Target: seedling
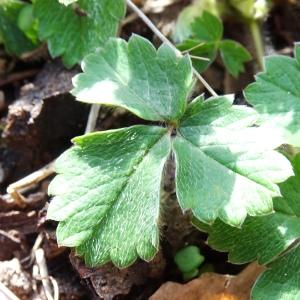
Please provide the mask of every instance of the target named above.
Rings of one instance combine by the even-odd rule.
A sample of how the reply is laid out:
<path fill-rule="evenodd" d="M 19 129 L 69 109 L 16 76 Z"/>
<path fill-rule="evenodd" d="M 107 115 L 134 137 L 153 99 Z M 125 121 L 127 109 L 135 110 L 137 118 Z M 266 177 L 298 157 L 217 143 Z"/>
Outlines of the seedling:
<path fill-rule="evenodd" d="M 200 249 L 196 246 L 191 245 L 184 248 L 183 248 L 177 252 L 174 259 L 177 266 L 180 271 L 182 272 L 184 281 L 185 280 L 189 280 L 195 277 L 199 274 L 199 268 L 203 263 L 205 260 L 204 256 L 200 254 Z"/>
<path fill-rule="evenodd" d="M 230 39 L 223 40 L 223 25 L 220 19 L 207 11 L 203 11 L 202 15 L 194 20 L 191 25 L 191 37 L 177 46 L 181 51 L 190 53 L 193 59 L 193 63 L 199 72 L 205 71 L 213 62 L 217 56 L 218 52 L 220 52 L 221 57 L 225 66 L 229 73 L 236 77 L 242 72 L 244 71 L 244 63 L 251 60 L 251 54 L 239 43 Z M 208 59 L 204 61 L 203 57 Z"/>

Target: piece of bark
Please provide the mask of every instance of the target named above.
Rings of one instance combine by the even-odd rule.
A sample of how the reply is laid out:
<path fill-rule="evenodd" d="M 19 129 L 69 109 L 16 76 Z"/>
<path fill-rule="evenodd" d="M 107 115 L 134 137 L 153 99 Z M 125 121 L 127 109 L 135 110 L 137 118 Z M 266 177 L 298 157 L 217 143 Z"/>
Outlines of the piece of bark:
<path fill-rule="evenodd" d="M 160 251 L 157 256 L 150 262 L 138 261 L 130 267 L 121 270 L 109 263 L 101 267 L 92 269 L 85 266 L 82 260 L 76 257 L 72 254 L 70 258 L 72 264 L 79 274 L 82 279 L 84 279 L 93 292 L 95 292 L 100 299 L 109 300 L 115 299 L 118 296 L 123 296 L 128 294 L 134 286 L 141 286 L 145 284 L 149 284 L 149 281 L 154 279 L 158 280 L 162 277 L 166 264 L 165 260 Z"/>
<path fill-rule="evenodd" d="M 149 300 L 183 300 L 181 299 L 190 300 L 249 300 L 251 289 L 255 281 L 264 269 L 263 267 L 255 263 L 251 264 L 238 275 L 236 276 L 222 275 L 214 273 L 205 273 L 200 277 L 185 284 L 183 284 L 172 282 L 168 282 L 164 284 L 151 296 Z"/>
<path fill-rule="evenodd" d="M 0 230 L 0 261 L 9 260 L 13 258 L 14 257 L 23 257 L 25 256 L 27 251 L 28 251 L 28 246 L 24 236 L 19 232 L 15 230 L 6 231 L 2 230 Z"/>
<path fill-rule="evenodd" d="M 4 179 L 1 186 L 21 178 L 49 162 L 55 158 L 68 147 L 70 146 L 70 139 L 75 136 L 83 133 L 89 110 L 89 106 L 76 101 L 69 92 L 72 88 L 71 78 L 80 71 L 78 69 L 66 70 L 59 62 L 53 62 L 46 65 L 43 70 L 39 73 L 33 83 L 23 87 L 20 98 L 10 105 L 2 136 L 5 147 L 0 152 L 0 159 L 3 163 L 2 167 L 4 171 Z"/>

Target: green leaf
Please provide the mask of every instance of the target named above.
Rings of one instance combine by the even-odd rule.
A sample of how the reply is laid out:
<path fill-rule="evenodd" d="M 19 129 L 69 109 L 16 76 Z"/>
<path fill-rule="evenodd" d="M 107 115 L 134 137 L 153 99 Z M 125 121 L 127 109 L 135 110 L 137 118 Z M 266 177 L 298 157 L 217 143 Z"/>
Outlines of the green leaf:
<path fill-rule="evenodd" d="M 10 54 L 14 54 L 19 56 L 24 53 L 28 52 L 34 49 L 36 45 L 26 37 L 25 33 L 20 30 L 17 25 L 18 20 L 18 16 L 20 12 L 26 5 L 25 3 L 20 1 L 14 0 L 0 0 L 0 35 L 4 44 L 6 51 Z"/>
<path fill-rule="evenodd" d="M 194 271 L 195 269 L 198 270 L 199 266 L 205 261 L 205 257 L 201 254 L 199 247 L 193 245 L 189 245 L 189 246 L 183 248 L 179 250 L 176 254 L 174 258 L 174 260 L 179 270 L 183 273 L 188 273 Z"/>
<path fill-rule="evenodd" d="M 20 10 L 18 17 L 17 23 L 19 28 L 25 33 L 26 37 L 32 41 L 36 46 L 39 42 L 37 29 L 38 27 L 38 20 L 34 17 L 33 10 L 33 6 L 34 5 L 30 4 L 25 6 Z"/>
<path fill-rule="evenodd" d="M 264 72 L 260 73 L 256 76 L 256 82 L 249 85 L 245 91 L 245 96 L 248 102 L 253 105 L 256 110 L 261 114 L 260 123 L 268 127 L 272 130 L 274 135 L 282 136 L 282 143 L 290 144 L 296 146 L 300 146 L 300 88 L 299 84 L 300 80 L 300 66 L 296 59 L 283 56 L 273 56 L 265 59 L 265 68 Z"/>
<path fill-rule="evenodd" d="M 300 65 L 300 43 L 296 43 L 295 46 L 295 57 L 297 61 L 298 65 Z"/>
<path fill-rule="evenodd" d="M 111 260 L 116 265 L 121 268 L 129 266 L 139 257 L 147 261 L 152 259 L 158 250 L 159 245 L 160 189 L 163 166 L 170 152 L 170 138 L 165 128 L 140 125 L 122 129 L 93 133 L 73 139 L 75 146 L 63 154 L 56 162 L 56 170 L 58 174 L 50 184 L 49 193 L 56 196 L 51 200 L 47 218 L 60 221 L 57 231 L 58 244 L 76 248 L 76 253 L 84 257 L 87 265 L 92 266 L 103 264 Z"/>
<path fill-rule="evenodd" d="M 176 186 L 179 203 L 184 210 L 191 209 L 195 217 L 206 223 L 213 223 L 218 217 L 226 223 L 233 226 L 241 226 L 247 215 L 255 216 L 267 214 L 273 212 L 272 197 L 280 195 L 278 187 L 275 183 L 281 182 L 293 174 L 289 161 L 282 155 L 272 149 L 281 145 L 269 131 L 256 127 L 249 127 L 255 124 L 257 114 L 250 108 L 239 106 L 232 106 L 232 100 L 221 96 L 208 101 L 198 98 L 190 105 L 178 131 L 179 135 L 174 139 L 173 146 L 176 158 Z"/>
<path fill-rule="evenodd" d="M 300 178 L 292 177 L 280 185 L 283 198 L 274 200 L 275 209 L 275 213 L 267 216 L 259 217 L 247 217 L 241 229 L 236 228 L 229 226 L 218 220 L 211 226 L 206 225 L 196 220 L 193 222 L 200 230 L 208 232 L 209 236 L 208 240 L 208 244 L 218 251 L 229 252 L 229 262 L 241 264 L 257 260 L 261 264 L 266 264 L 288 248 L 300 235 Z"/>
<path fill-rule="evenodd" d="M 193 81 L 192 76 L 193 76 L 191 63 L 188 57 L 177 57 L 173 49 L 166 45 L 162 45 L 157 51 L 149 41 L 134 34 L 130 39 L 128 43 L 120 39 L 111 39 L 101 51 L 99 54 L 94 54 L 90 55 L 85 58 L 82 66 L 84 73 L 77 76 L 73 82 L 75 87 L 72 93 L 76 96 L 79 101 L 111 105 L 117 105 L 126 108 L 143 119 L 157 121 L 176 121 L 183 115 L 186 108 L 186 100 L 190 92 Z"/>
<path fill-rule="evenodd" d="M 80 62 L 84 56 L 95 51 L 106 43 L 109 38 L 116 35 L 119 23 L 125 14 L 125 4 L 124 0 L 79 0 L 72 5 L 68 6 L 62 5 L 56 0 L 36 0 L 34 3 L 35 13 L 39 20 L 39 35 L 42 40 L 47 40 L 50 54 L 54 57 L 62 56 L 63 62 L 67 67 L 71 67 Z"/>
<path fill-rule="evenodd" d="M 201 41 L 210 42 L 216 42 L 220 41 L 223 35 L 223 25 L 220 19 L 212 14 L 206 11 L 203 11 L 201 17 L 196 18 L 192 25 L 191 25 L 194 37 L 195 37 Z"/>
<path fill-rule="evenodd" d="M 237 42 L 230 40 L 223 40 L 220 45 L 220 51 L 223 62 L 229 73 L 235 77 L 236 77 L 240 74 L 238 73 L 244 72 L 244 63 L 250 60 L 251 60 L 251 56 L 249 52 L 240 44 Z"/>
<path fill-rule="evenodd" d="M 201 16 L 202 12 L 206 10 L 215 15 L 219 15 L 219 13 L 222 9 L 222 4 L 215 0 L 194 0 L 192 3 L 182 10 L 178 18 L 172 35 L 172 39 L 177 43 L 181 43 L 187 39 L 191 38 L 193 34 L 191 26 L 195 18 Z"/>
<path fill-rule="evenodd" d="M 278 300 L 293 300 L 300 299 L 300 292 L 299 288 L 300 284 L 300 246 L 298 245 L 292 249 L 284 255 L 273 262 L 269 265 L 269 269 L 262 274 L 257 281 L 254 286 L 252 290 L 252 300 L 265 300 L 267 295 L 267 299 Z"/>
<path fill-rule="evenodd" d="M 212 64 L 215 59 L 217 55 L 217 48 L 215 43 L 204 43 L 197 40 L 187 40 L 182 43 L 176 46 L 181 51 L 188 51 L 190 55 L 195 56 L 193 57 L 197 57 L 200 59 L 198 59 L 191 57 L 193 65 L 197 70 L 199 73 L 203 72 Z M 203 60 L 201 58 L 205 58 L 209 60 Z"/>

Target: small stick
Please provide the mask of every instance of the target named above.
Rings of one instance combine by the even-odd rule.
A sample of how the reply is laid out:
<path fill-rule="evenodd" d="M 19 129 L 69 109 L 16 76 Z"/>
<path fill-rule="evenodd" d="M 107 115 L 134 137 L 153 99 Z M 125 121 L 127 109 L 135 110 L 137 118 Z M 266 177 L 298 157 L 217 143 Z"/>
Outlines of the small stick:
<path fill-rule="evenodd" d="M 207 58 L 204 57 L 191 55 L 189 54 L 190 57 L 197 60 L 207 61 L 211 61 L 209 60 L 211 59 Z"/>
<path fill-rule="evenodd" d="M 19 298 L 9 289 L 1 282 L 0 283 L 0 298 L 4 300 L 20 300 L 20 298 Z"/>
<path fill-rule="evenodd" d="M 54 162 L 52 162 L 50 163 L 39 170 L 25 177 L 18 181 L 11 184 L 7 187 L 7 192 L 16 202 L 20 207 L 25 207 L 26 205 L 26 201 L 25 197 L 21 195 L 21 190 L 20 192 L 21 188 L 23 192 L 27 190 L 34 184 L 36 184 L 54 173 Z"/>
<path fill-rule="evenodd" d="M 53 292 L 53 296 L 54 300 L 59 300 L 59 287 L 57 281 L 51 276 L 49 276 L 49 278 L 52 284 L 54 293 Z"/>
<path fill-rule="evenodd" d="M 54 163 L 55 165 L 55 160 L 38 170 L 34 172 L 18 181 L 11 184 L 7 187 L 7 192 L 11 197 L 11 198 L 15 200 L 18 205 L 23 208 L 26 206 L 26 201 L 25 197 L 21 194 L 31 188 L 33 184 L 37 184 L 54 173 L 55 172 Z M 91 107 L 85 132 L 86 133 L 92 132 L 95 128 L 100 106 L 94 103 Z"/>
<path fill-rule="evenodd" d="M 171 47 L 175 52 L 178 56 L 182 56 L 182 53 L 171 43 L 169 39 L 164 36 L 161 32 L 149 18 L 145 15 L 143 11 L 138 8 L 131 0 L 126 0 L 127 4 L 144 22 L 153 32 L 160 40 Z M 213 96 L 217 97 L 218 95 L 208 83 L 198 72 L 194 67 L 193 71 L 195 75 L 202 83 L 205 87 L 210 93 Z"/>
<path fill-rule="evenodd" d="M 85 134 L 92 132 L 95 129 L 98 116 L 100 108 L 100 105 L 96 104 L 92 104 L 88 118 L 87 125 L 86 124 Z"/>
<path fill-rule="evenodd" d="M 46 263 L 43 249 L 40 248 L 35 251 L 36 264 L 37 263 L 39 269 L 39 273 L 41 277 L 42 284 L 45 292 L 46 298 L 49 300 L 54 300 L 53 293 L 50 283 L 49 278 L 48 271 Z"/>
<path fill-rule="evenodd" d="M 194 50 L 197 49 L 197 48 L 202 46 L 203 45 L 205 44 L 201 42 L 201 43 L 198 44 L 190 48 L 183 51 L 182 50 L 182 54 L 185 54 Z"/>
<path fill-rule="evenodd" d="M 38 69 L 31 69 L 33 70 L 28 70 L 15 73 L 12 74 L 7 77 L 7 78 L 0 80 L 0 87 L 2 87 L 11 83 L 16 82 L 14 81 L 19 81 L 27 78 L 32 77 L 37 74 L 40 70 Z"/>

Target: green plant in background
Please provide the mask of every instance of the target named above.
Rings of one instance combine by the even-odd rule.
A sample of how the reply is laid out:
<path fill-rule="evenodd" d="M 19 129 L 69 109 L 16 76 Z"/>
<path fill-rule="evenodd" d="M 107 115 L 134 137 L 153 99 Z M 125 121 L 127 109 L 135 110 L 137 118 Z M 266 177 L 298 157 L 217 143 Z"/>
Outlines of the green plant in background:
<path fill-rule="evenodd" d="M 89 53 L 97 51 L 110 37 L 116 36 L 119 24 L 125 14 L 125 0 L 119 0 L 112 1 L 108 0 L 73 0 L 59 1 L 66 5 L 61 4 L 56 0 L 36 0 L 31 4 L 23 1 L 15 0 L 0 0 L 0 34 L 6 49 L 9 54 L 14 54 L 19 56 L 34 49 L 39 45 L 40 41 L 46 41 L 48 45 L 49 51 L 53 58 L 61 56 L 64 64 L 69 68 L 81 62 L 84 56 Z"/>
<path fill-rule="evenodd" d="M 24 28 L 25 30 L 19 28 L 18 23 L 24 24 L 27 20 L 18 16 L 27 9 L 30 5 L 18 0 L 0 0 L 0 31 L 1 41 L 4 45 L 7 52 L 12 55 L 17 55 L 19 56 L 26 52 L 33 50 L 36 46 L 36 40 L 32 34 L 29 34 L 30 28 Z"/>
<path fill-rule="evenodd" d="M 195 42 L 195 40 L 202 40 L 203 37 L 194 30 L 197 25 L 200 28 L 209 26 L 209 30 L 216 28 L 217 31 L 220 26 L 216 24 L 212 26 L 208 24 L 218 22 L 207 20 L 198 23 L 194 20 L 201 17 L 206 10 L 217 18 L 224 16 L 232 16 L 244 23 L 249 27 L 253 40 L 254 47 L 256 51 L 256 58 L 260 68 L 263 69 L 264 44 L 261 33 L 261 23 L 266 17 L 272 6 L 272 0 L 223 0 L 219 1 L 215 0 L 194 0 L 191 4 L 180 13 L 172 36 L 174 41 L 180 45 L 179 48 L 183 50 L 193 49 L 192 55 L 207 58 L 209 61 L 194 60 L 193 62 L 199 71 L 204 71 L 215 58 L 217 47 L 213 47 L 213 45 L 205 43 L 200 44 Z M 243 72 L 243 63 L 250 60 L 249 55 L 240 44 L 235 42 L 224 44 L 223 51 L 230 61 L 223 58 L 226 67 L 232 75 L 237 76 L 239 72 Z M 208 42 L 215 42 L 219 40 L 212 40 Z M 199 48 L 195 48 L 198 44 Z M 214 18 L 210 17 L 211 20 Z M 222 48 L 221 53 L 222 56 Z"/>
<path fill-rule="evenodd" d="M 220 19 L 212 14 L 204 10 L 201 16 L 194 19 L 194 20 L 191 24 L 191 37 L 177 46 L 178 49 L 184 52 L 189 52 L 193 61 L 193 64 L 198 71 L 202 72 L 208 68 L 217 56 L 219 51 L 223 62 L 223 63 L 230 74 L 236 77 L 242 72 L 244 71 L 244 63 L 251 60 L 251 55 L 241 44 L 235 41 L 227 39 L 223 40 L 223 25 Z"/>
<path fill-rule="evenodd" d="M 242 19 L 244 23 L 246 23 L 250 30 L 253 40 L 256 52 L 256 57 L 261 70 L 263 69 L 264 45 L 261 32 L 261 22 L 267 15 L 272 5 L 272 0 L 229 0 L 229 9 L 230 7 L 234 8 Z"/>
<path fill-rule="evenodd" d="M 37 45 L 39 41 L 37 32 L 38 24 L 37 20 L 34 16 L 33 9 L 33 5 L 28 4 L 21 9 L 19 13 L 17 23 L 19 28 L 24 32 L 27 37 Z"/>
<path fill-rule="evenodd" d="M 34 12 L 39 21 L 38 31 L 40 40 L 47 40 L 49 51 L 52 57 L 62 56 L 62 60 L 67 67 L 71 67 L 78 63 L 89 53 L 94 52 L 106 42 L 111 37 L 116 35 L 119 25 L 120 20 L 125 16 L 125 4 L 124 0 L 92 0 L 62 1 L 66 4 L 71 4 L 67 6 L 62 5 L 55 0 L 35 0 L 34 5 Z"/>
<path fill-rule="evenodd" d="M 193 0 L 191 4 L 187 6 L 181 11 L 179 15 L 172 33 L 172 39 L 176 44 L 181 43 L 191 37 L 193 33 L 192 30 L 191 25 L 195 18 L 199 17 L 205 11 L 209 12 L 217 17 L 220 17 L 224 8 L 224 4 L 220 1 L 216 0 Z"/>
<path fill-rule="evenodd" d="M 189 280 L 195 277 L 199 274 L 199 268 L 203 263 L 205 261 L 205 257 L 200 253 L 200 249 L 196 246 L 190 245 L 186 247 L 179 250 L 176 254 L 174 258 L 174 260 L 179 270 L 182 272 L 184 281 L 185 280 Z"/>

